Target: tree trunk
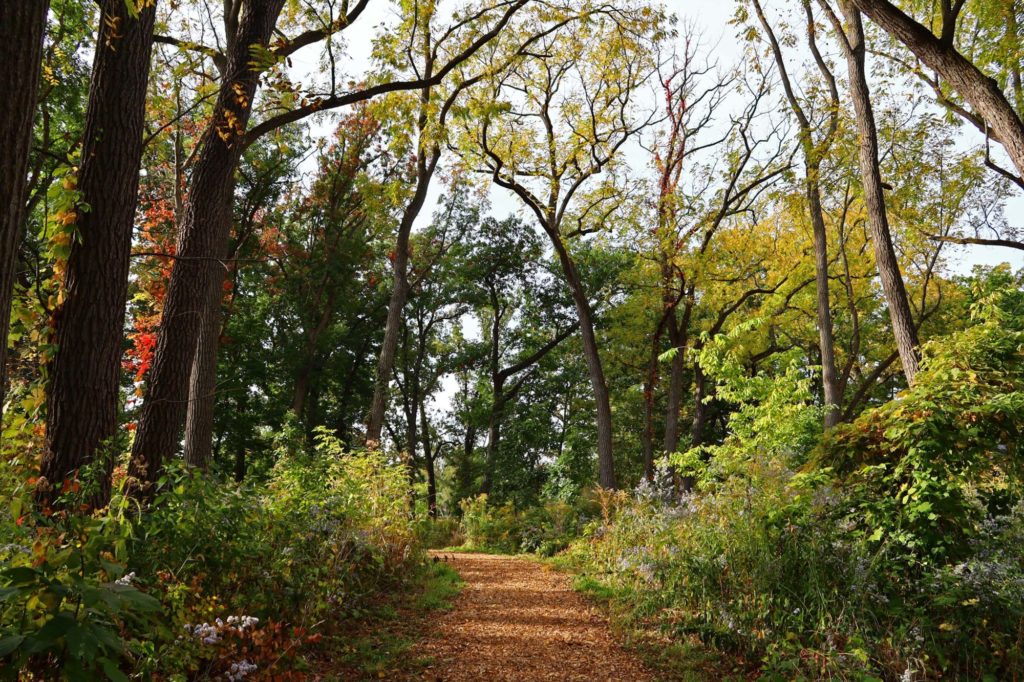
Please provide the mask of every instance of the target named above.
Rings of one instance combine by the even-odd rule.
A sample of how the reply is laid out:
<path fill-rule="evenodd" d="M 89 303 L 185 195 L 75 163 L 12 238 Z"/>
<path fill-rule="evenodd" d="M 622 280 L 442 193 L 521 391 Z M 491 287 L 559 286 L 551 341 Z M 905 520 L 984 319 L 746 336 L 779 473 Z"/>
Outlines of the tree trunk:
<path fill-rule="evenodd" d="M 463 442 L 463 464 L 458 469 L 456 473 L 456 480 L 458 492 L 456 502 L 470 496 L 475 482 L 475 477 L 473 473 L 473 457 L 475 450 L 477 434 L 477 426 L 472 423 L 467 424 Z"/>
<path fill-rule="evenodd" d="M 303 423 L 308 423 L 303 418 L 303 412 L 317 366 L 317 355 L 319 347 L 319 340 L 330 324 L 333 317 L 334 301 L 333 292 L 330 292 L 325 306 L 314 328 L 309 330 L 304 350 L 304 359 L 296 379 L 291 409 Z"/>
<path fill-rule="evenodd" d="M 481 490 L 487 494 L 491 493 L 500 444 L 501 424 L 503 419 L 506 400 L 504 393 L 503 381 L 495 379 L 493 401 L 488 426 L 488 438 L 485 464 Z"/>
<path fill-rule="evenodd" d="M 659 348 L 660 334 L 655 334 L 651 340 L 650 355 L 643 386 L 644 422 L 641 434 L 641 443 L 643 463 L 643 474 L 648 483 L 654 483 L 654 463 L 654 393 L 658 380 Z"/>
<path fill-rule="evenodd" d="M 816 307 L 822 374 L 824 413 L 824 427 L 827 431 L 839 422 L 839 407 L 842 402 L 841 385 L 835 362 L 834 334 L 830 304 L 828 262 L 828 238 L 821 201 L 820 186 L 820 161 L 831 145 L 838 123 L 838 93 L 834 77 L 819 51 L 816 42 L 813 16 L 808 0 L 804 4 L 807 20 L 809 46 L 828 85 L 831 97 L 829 123 L 820 143 L 815 143 L 811 123 L 797 97 L 790 80 L 781 47 L 759 1 L 754 0 L 755 10 L 769 40 L 789 106 L 799 125 L 800 141 L 805 163 L 804 187 L 812 226 L 816 289 Z"/>
<path fill-rule="evenodd" d="M 185 422 L 184 459 L 187 466 L 207 470 L 211 461 L 216 401 L 217 361 L 222 323 L 223 284 L 226 280 L 226 270 L 218 263 L 214 263 L 218 273 L 212 273 L 215 285 L 210 287 L 208 299 L 204 307 L 199 335 L 190 375 L 188 405 Z"/>
<path fill-rule="evenodd" d="M 133 449 L 130 473 L 147 491 L 159 475 L 163 462 L 175 453 L 186 412 L 190 369 L 194 358 L 202 310 L 214 283 L 210 259 L 225 251 L 231 224 L 231 198 L 234 174 L 243 150 L 245 128 L 250 117 L 252 100 L 258 85 L 260 73 L 252 63 L 251 50 L 254 45 L 267 45 L 285 0 L 253 0 L 248 3 L 234 39 L 210 126 L 204 132 L 194 166 L 191 185 L 178 235 L 175 266 L 172 272 L 160 324 L 157 344 Z"/>
<path fill-rule="evenodd" d="M 843 400 L 840 380 L 836 367 L 834 333 L 830 306 L 827 233 L 822 209 L 818 176 L 820 170 L 815 163 L 808 162 L 807 166 L 806 191 L 812 225 L 815 262 L 817 317 L 822 373 L 824 408 L 824 428 L 828 430 L 838 424 L 840 415 L 839 410 Z"/>
<path fill-rule="evenodd" d="M 96 451 L 116 435 L 121 398 L 119 389 L 130 254 L 138 192 L 139 171 L 143 145 L 146 94 L 156 6 L 146 6 L 135 19 L 129 16 L 124 0 L 107 0 L 101 4 L 101 14 L 85 122 L 81 169 L 77 181 L 82 200 L 90 209 L 78 213 L 75 229 L 80 237 L 72 242 L 65 278 L 65 300 L 55 313 L 58 350 L 51 366 L 47 400 L 47 448 L 41 463 L 41 475 L 55 485 L 98 456 Z M 94 502 L 99 506 L 105 504 L 110 494 L 109 474 L 115 453 L 109 452 L 100 476 L 100 489 Z"/>
<path fill-rule="evenodd" d="M 987 76 L 956 50 L 951 40 L 941 39 L 886 0 L 840 0 L 852 35 L 848 36 L 852 47 L 855 42 L 860 44 L 859 50 L 863 53 L 863 30 L 860 24 L 859 10 L 868 16 L 871 20 L 913 52 L 927 67 L 933 70 L 959 93 L 986 122 L 998 140 L 1005 148 L 1020 175 L 1024 176 L 1024 125 L 995 80 Z"/>
<path fill-rule="evenodd" d="M 421 401 L 419 406 L 420 412 L 420 420 L 422 427 L 422 444 L 424 452 L 424 462 L 426 470 L 427 484 L 427 495 L 428 513 L 430 518 L 437 518 L 437 502 L 436 477 L 434 462 L 434 454 L 432 449 L 430 429 L 425 408 L 425 401 Z"/>
<path fill-rule="evenodd" d="M 847 56 L 851 94 L 854 102 L 859 138 L 859 159 L 864 195 L 877 265 L 888 305 L 898 352 L 908 384 L 913 384 L 918 369 L 917 336 L 907 295 L 892 241 L 886 210 L 878 158 L 877 132 L 870 98 L 865 65 L 866 48 L 860 14 L 851 2 L 845 0 L 842 4 L 847 24 Z"/>
<path fill-rule="evenodd" d="M 679 419 L 684 389 L 684 377 L 689 324 L 692 308 L 692 290 L 687 298 L 684 308 L 683 319 L 679 321 L 674 313 L 670 319 L 668 328 L 670 341 L 676 352 L 672 359 L 670 367 L 670 376 L 667 400 L 663 448 L 665 452 L 670 454 L 678 451 L 680 438 Z"/>
<path fill-rule="evenodd" d="M 597 344 L 594 328 L 592 311 L 574 262 L 563 244 L 560 235 L 548 232 L 558 256 L 563 272 L 572 294 L 577 312 L 585 359 L 590 377 L 596 408 L 597 441 L 599 473 L 599 484 L 606 489 L 617 489 L 617 484 L 614 469 L 610 399 Z"/>
<path fill-rule="evenodd" d="M 24 227 L 26 183 L 42 51 L 49 0 L 19 0 L 0 2 L 0 75 L 0 149 L 4 150 L 0 157 L 0 409 L 3 405 L 7 384 L 7 346 L 16 261 Z"/>
<path fill-rule="evenodd" d="M 417 184 L 412 198 L 405 208 L 398 230 L 393 262 L 394 278 L 383 340 L 377 366 L 373 397 L 367 423 L 366 444 L 371 449 L 379 447 L 387 405 L 387 394 L 405 303 L 408 296 L 408 280 L 409 240 L 412 227 L 424 204 L 437 159 L 436 154 L 430 162 L 423 158 L 418 161 Z"/>

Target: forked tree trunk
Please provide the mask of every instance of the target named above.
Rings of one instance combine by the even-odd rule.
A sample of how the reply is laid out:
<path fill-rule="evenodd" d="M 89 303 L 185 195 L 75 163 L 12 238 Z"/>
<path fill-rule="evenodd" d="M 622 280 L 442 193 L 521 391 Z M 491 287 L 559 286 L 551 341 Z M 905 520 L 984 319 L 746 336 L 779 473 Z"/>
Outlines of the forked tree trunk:
<path fill-rule="evenodd" d="M 245 130 L 251 114 L 251 104 L 261 75 L 252 61 L 252 47 L 268 43 L 285 0 L 250 0 L 239 24 L 210 124 L 202 136 L 177 241 L 177 259 L 171 276 L 160 324 L 158 340 L 132 454 L 130 474 L 141 486 L 141 496 L 148 496 L 164 462 L 176 452 L 187 406 L 188 385 L 204 308 L 212 286 L 216 286 L 210 259 L 225 251 L 231 224 L 231 198 L 234 174 L 243 150 Z"/>
<path fill-rule="evenodd" d="M 812 227 L 816 286 L 816 308 L 822 378 L 825 430 L 834 427 L 839 421 L 842 398 L 842 384 L 836 368 L 834 332 L 830 305 L 828 261 L 828 238 L 821 201 L 820 182 L 821 158 L 830 146 L 837 128 L 838 98 L 834 77 L 818 51 L 809 0 L 805 0 L 804 8 L 807 16 L 808 43 L 822 73 L 827 80 L 832 100 L 829 123 L 821 141 L 815 144 L 812 124 L 798 100 L 789 77 L 781 47 L 759 1 L 754 0 L 754 8 L 768 38 L 789 106 L 798 123 L 800 139 L 805 165 L 804 189 Z"/>
<path fill-rule="evenodd" d="M 3 404 L 7 386 L 7 346 L 17 254 L 24 230 L 26 182 L 43 45 L 49 0 L 19 0 L 0 2 L 0 122 L 0 203 L 0 409 Z"/>
<path fill-rule="evenodd" d="M 97 41 L 85 122 L 81 169 L 77 181 L 82 200 L 90 210 L 78 212 L 76 230 L 80 238 L 72 242 L 64 284 L 66 292 L 64 303 L 55 313 L 58 350 L 52 364 L 48 388 L 47 447 L 42 460 L 41 473 L 52 485 L 60 482 L 101 454 L 106 458 L 100 470 L 100 487 L 94 502 L 98 507 L 106 503 L 110 493 L 109 475 L 114 452 L 97 453 L 116 435 L 121 398 L 119 389 L 130 254 L 137 199 L 145 117 L 145 104 L 156 6 L 150 3 L 134 18 L 129 15 L 124 0 L 106 0 L 101 3 L 100 29 Z"/>
<path fill-rule="evenodd" d="M 888 306 L 897 348 L 907 383 L 912 385 L 918 369 L 917 336 L 907 295 L 894 248 L 888 221 L 879 166 L 877 132 L 870 97 L 865 64 L 866 47 L 860 13 L 849 0 L 843 0 L 842 4 L 846 22 L 847 56 L 851 93 L 855 109 L 859 141 L 859 162 L 866 205 L 876 261 Z"/>

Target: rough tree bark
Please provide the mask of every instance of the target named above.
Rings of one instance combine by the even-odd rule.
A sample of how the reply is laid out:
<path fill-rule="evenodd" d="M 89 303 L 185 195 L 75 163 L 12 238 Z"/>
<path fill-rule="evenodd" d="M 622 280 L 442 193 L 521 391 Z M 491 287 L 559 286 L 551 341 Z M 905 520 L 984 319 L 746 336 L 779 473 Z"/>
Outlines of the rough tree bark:
<path fill-rule="evenodd" d="M 922 62 L 950 84 L 974 109 L 987 123 L 996 139 L 1003 145 L 1020 175 L 1024 177 L 1024 124 L 994 79 L 990 78 L 957 51 L 953 43 L 956 16 L 948 17 L 943 23 L 942 37 L 938 37 L 887 0 L 841 0 L 847 22 L 855 32 L 863 33 L 862 28 L 853 28 L 854 13 L 859 27 L 860 21 L 858 10 L 868 16 L 872 21 L 913 52 Z M 849 36 L 852 45 L 854 36 Z"/>
<path fill-rule="evenodd" d="M 121 401 L 119 387 L 130 253 L 137 199 L 145 117 L 145 104 L 156 4 L 147 5 L 133 19 L 124 0 L 106 0 L 101 3 L 101 15 L 85 123 L 81 167 L 76 184 L 89 211 L 79 211 L 75 227 L 80 238 L 72 242 L 64 284 L 67 296 L 55 314 L 57 351 L 51 367 L 47 399 L 47 447 L 42 460 L 41 475 L 54 485 L 95 459 L 98 449 L 115 435 Z M 93 503 L 102 506 L 110 496 L 109 476 L 101 474 L 100 489 Z M 111 456 L 104 464 L 109 473 L 113 461 Z"/>
<path fill-rule="evenodd" d="M 132 453 L 130 473 L 141 485 L 144 497 L 159 474 L 162 463 L 175 453 L 187 408 L 188 384 L 204 308 L 216 279 L 213 274 L 220 263 L 209 257 L 225 252 L 232 220 L 230 199 L 235 171 L 243 151 L 246 127 L 251 114 L 252 99 L 258 86 L 260 71 L 251 61 L 251 47 L 268 43 L 285 0 L 251 0 L 238 24 L 210 126 L 205 130 L 201 139 L 177 243 L 177 259 L 170 280 L 159 330 L 157 346 Z"/>
<path fill-rule="evenodd" d="M 0 75 L 0 149 L 4 150 L 0 157 L 0 408 L 3 403 L 7 385 L 7 346 L 17 252 L 21 242 L 25 212 L 25 190 L 34 116 L 49 0 L 21 0 L 0 3 Z"/>
<path fill-rule="evenodd" d="M 859 142 L 859 160 L 864 196 L 877 265 L 888 306 L 897 348 L 907 383 L 912 385 L 918 369 L 918 339 L 906 290 L 893 245 L 887 214 L 879 165 L 877 131 L 870 97 L 865 64 L 866 45 L 860 13 L 851 0 L 843 0 L 842 7 L 846 21 L 846 32 L 839 36 L 841 42 L 845 39 L 844 50 L 847 58 L 851 93 L 854 104 Z"/>
<path fill-rule="evenodd" d="M 208 290 L 208 298 L 204 306 L 189 381 L 188 405 L 186 414 L 184 444 L 184 460 L 188 467 L 207 470 L 213 454 L 213 436 L 216 401 L 216 369 L 222 323 L 223 284 L 226 280 L 226 270 L 219 264 L 215 264 L 217 272 L 211 274 L 215 284 Z"/>

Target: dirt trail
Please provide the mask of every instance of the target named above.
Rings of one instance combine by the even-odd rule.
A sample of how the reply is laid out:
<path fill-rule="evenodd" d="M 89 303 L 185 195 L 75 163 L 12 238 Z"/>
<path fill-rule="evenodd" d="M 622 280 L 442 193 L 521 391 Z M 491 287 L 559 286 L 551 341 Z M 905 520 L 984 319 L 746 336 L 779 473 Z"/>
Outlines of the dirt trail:
<path fill-rule="evenodd" d="M 432 625 L 427 639 L 418 645 L 414 655 L 428 657 L 432 662 L 419 679 L 442 682 L 490 682 L 548 680 L 602 682 L 618 681 L 645 682 L 655 679 L 636 657 L 624 651 L 611 637 L 606 620 L 571 589 L 568 577 L 536 563 L 505 556 L 442 553 L 467 582 L 452 611 L 440 615 Z"/>

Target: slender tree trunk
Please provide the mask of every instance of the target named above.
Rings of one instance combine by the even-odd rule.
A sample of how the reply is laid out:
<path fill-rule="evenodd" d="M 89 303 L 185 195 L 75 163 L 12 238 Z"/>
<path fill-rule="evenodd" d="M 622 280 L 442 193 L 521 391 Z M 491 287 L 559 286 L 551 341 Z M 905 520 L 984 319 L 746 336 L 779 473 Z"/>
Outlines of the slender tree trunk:
<path fill-rule="evenodd" d="M 214 267 L 218 269 L 218 273 L 211 273 L 215 283 L 209 290 L 209 296 L 203 311 L 202 321 L 190 375 L 188 405 L 185 422 L 184 459 L 187 466 L 207 470 L 212 457 L 212 447 L 216 401 L 217 361 L 222 323 L 223 284 L 226 280 L 226 273 L 223 267 L 215 262 Z"/>
<path fill-rule="evenodd" d="M 0 2 L 0 94 L 0 147 L 3 151 L 0 155 L 0 410 L 3 404 L 7 386 L 7 343 L 17 254 L 24 230 L 26 184 L 41 61 L 49 0 L 19 0 Z"/>
<path fill-rule="evenodd" d="M 704 401 L 707 397 L 707 378 L 699 364 L 696 364 L 694 372 L 695 377 L 694 414 L 691 427 L 691 447 L 697 447 L 705 443 L 707 422 L 710 414 L 710 406 Z"/>
<path fill-rule="evenodd" d="M 797 97 L 790 81 L 782 50 L 773 30 L 764 13 L 759 0 L 754 0 L 755 10 L 768 38 L 790 108 L 798 122 L 805 167 L 804 187 L 812 226 L 816 288 L 816 307 L 822 375 L 824 411 L 824 426 L 826 430 L 835 426 L 839 420 L 842 397 L 841 384 L 835 364 L 835 345 L 829 293 L 828 250 L 828 238 L 821 201 L 820 184 L 820 162 L 831 143 L 837 129 L 838 115 L 838 94 L 834 77 L 817 48 L 813 16 L 808 0 L 803 3 L 807 19 L 809 46 L 828 85 L 831 96 L 829 123 L 819 144 L 815 143 L 812 125 Z"/>
<path fill-rule="evenodd" d="M 424 462 L 426 470 L 427 486 L 427 499 L 429 518 L 437 518 L 437 501 L 436 476 L 433 450 L 432 450 L 430 429 L 425 408 L 425 399 L 419 404 L 420 414 L 420 422 L 422 426 L 422 444 L 424 452 Z"/>
<path fill-rule="evenodd" d="M 687 342 L 689 324 L 692 308 L 691 299 L 693 295 L 688 295 L 681 321 L 677 320 L 675 313 L 670 317 L 668 330 L 671 343 L 676 352 L 672 359 L 670 367 L 670 375 L 666 409 L 665 428 L 663 448 L 666 453 L 674 453 L 678 451 L 680 437 L 679 420 L 684 390 L 684 380 Z"/>
<path fill-rule="evenodd" d="M 1024 176 L 1024 124 L 994 79 L 987 76 L 958 52 L 953 44 L 951 29 L 943 41 L 887 0 L 840 0 L 852 35 L 848 36 L 850 44 L 861 43 L 859 49 L 863 54 L 863 31 L 858 10 L 913 52 L 928 68 L 933 70 L 959 93 L 985 121 L 1007 152 L 1020 175 Z"/>
<path fill-rule="evenodd" d="M 285 0 L 251 0 L 238 26 L 212 119 L 201 140 L 177 242 L 176 259 L 164 305 L 156 350 L 134 444 L 130 473 L 147 491 L 159 475 L 163 463 L 175 453 L 186 414 L 189 376 L 194 357 L 203 309 L 214 283 L 210 259 L 225 251 L 231 224 L 231 198 L 234 174 L 242 153 L 245 132 L 260 74 L 253 66 L 251 47 L 268 43 Z"/>
<path fill-rule="evenodd" d="M 418 160 L 417 184 L 412 198 L 405 208 L 398 230 L 393 262 L 394 278 L 383 340 L 377 366 L 373 397 L 367 423 L 366 444 L 370 449 L 379 447 L 387 405 L 387 394 L 404 308 L 408 295 L 409 240 L 413 225 L 424 204 L 437 159 L 436 154 L 430 163 L 427 159 Z"/>
<path fill-rule="evenodd" d="M 660 334 L 655 334 L 651 341 L 650 355 L 643 385 L 644 423 L 641 438 L 644 478 L 650 483 L 654 483 L 654 394 L 658 380 L 659 348 Z"/>
<path fill-rule="evenodd" d="M 907 295 L 892 241 L 886 210 L 878 158 L 877 132 L 870 98 L 865 65 L 866 48 L 860 13 L 851 1 L 845 0 L 842 4 L 847 24 L 847 56 L 851 94 L 854 102 L 859 141 L 859 159 L 864 195 L 877 265 L 888 305 L 897 348 L 907 383 L 912 385 L 918 369 L 917 336 Z"/>
<path fill-rule="evenodd" d="M 829 429 L 838 424 L 843 399 L 840 379 L 836 367 L 834 334 L 830 304 L 828 262 L 828 245 L 827 234 L 821 202 L 819 182 L 817 178 L 820 171 L 816 163 L 807 163 L 806 193 L 812 224 L 814 249 L 817 315 L 822 372 L 823 394 L 825 411 L 824 416 L 824 429 Z"/>
<path fill-rule="evenodd" d="M 82 202 L 90 206 L 88 211 L 79 211 L 75 228 L 80 238 L 72 242 L 64 284 L 67 296 L 55 314 L 58 350 L 52 364 L 48 388 L 47 447 L 42 460 L 41 475 L 54 485 L 72 475 L 78 468 L 93 461 L 99 449 L 116 434 L 121 400 L 119 387 L 131 244 L 138 193 L 139 171 L 143 146 L 145 103 L 156 5 L 145 6 L 134 19 L 129 15 L 124 0 L 106 0 L 101 3 L 101 15 L 85 123 L 81 168 L 77 180 Z M 105 504 L 110 494 L 109 475 L 101 473 L 96 506 Z M 108 452 L 103 470 L 110 473 L 114 453 Z"/>
<path fill-rule="evenodd" d="M 599 483 L 603 488 L 616 489 L 617 485 L 614 469 L 610 398 L 600 358 L 593 322 L 593 315 L 575 264 L 558 235 L 549 233 L 554 247 L 558 255 L 563 272 L 572 294 L 577 312 L 585 360 L 588 368 L 596 409 L 597 441 L 599 473 Z"/>
<path fill-rule="evenodd" d="M 304 350 L 304 359 L 296 379 L 291 409 L 299 419 L 303 421 L 303 412 L 317 366 L 317 355 L 319 347 L 319 341 L 329 326 L 333 317 L 334 303 L 333 293 L 330 293 L 325 306 L 314 328 L 309 330 Z"/>

